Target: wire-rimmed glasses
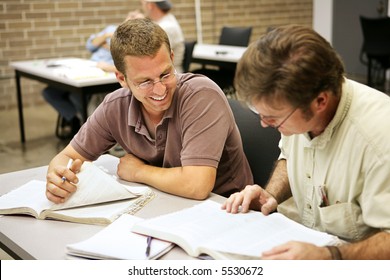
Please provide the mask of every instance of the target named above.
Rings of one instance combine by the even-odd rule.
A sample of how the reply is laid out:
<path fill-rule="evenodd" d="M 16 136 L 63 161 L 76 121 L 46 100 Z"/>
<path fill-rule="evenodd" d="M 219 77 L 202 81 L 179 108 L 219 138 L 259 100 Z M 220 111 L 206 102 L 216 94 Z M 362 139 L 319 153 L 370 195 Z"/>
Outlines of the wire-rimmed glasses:
<path fill-rule="evenodd" d="M 258 115 L 259 115 L 260 121 L 261 121 L 266 124 L 266 125 L 275 129 L 279 129 L 292 115 L 298 108 L 299 107 L 295 107 L 279 124 L 275 125 L 275 118 L 273 117 L 262 116 L 261 114 L 257 112 L 257 111 L 252 105 L 248 105 L 248 106 L 251 110 L 252 111 Z"/>
<path fill-rule="evenodd" d="M 149 80 L 137 84 L 133 82 L 132 82 L 135 87 L 139 90 L 144 91 L 150 91 L 154 88 L 155 84 L 160 82 L 161 83 L 165 86 L 174 80 L 174 79 L 177 74 L 177 72 L 175 68 L 172 68 L 171 72 L 167 74 L 162 75 L 157 81 Z"/>

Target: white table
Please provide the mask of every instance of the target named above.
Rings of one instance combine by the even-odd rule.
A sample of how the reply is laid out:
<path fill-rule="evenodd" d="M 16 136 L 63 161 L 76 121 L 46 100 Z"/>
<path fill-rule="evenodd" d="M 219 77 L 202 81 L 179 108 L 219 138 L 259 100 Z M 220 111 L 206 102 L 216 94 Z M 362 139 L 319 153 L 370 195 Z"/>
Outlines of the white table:
<path fill-rule="evenodd" d="M 191 62 L 198 63 L 202 64 L 202 68 L 194 70 L 195 73 L 199 73 L 207 76 L 216 82 L 222 89 L 227 89 L 229 93 L 233 86 L 234 74 L 236 70 L 237 63 L 241 58 L 247 48 L 245 47 L 234 46 L 224 45 L 202 44 L 196 44 L 193 51 L 192 58 Z M 217 67 L 210 67 L 219 69 L 207 69 L 209 65 Z"/>
<path fill-rule="evenodd" d="M 194 61 L 199 62 L 215 63 L 220 62 L 231 63 L 236 64 L 240 59 L 247 48 L 243 47 L 223 45 L 211 44 L 196 44 L 194 48 L 192 56 Z"/>
<path fill-rule="evenodd" d="M 0 247 L 11 256 L 16 259 L 62 260 L 66 258 L 65 247 L 68 244 L 75 243 L 89 238 L 103 228 L 102 226 L 90 225 L 50 220 L 39 220 L 29 216 L 6 216 L 0 216 Z M 177 211 L 184 208 L 192 206 L 200 202 L 200 201 L 183 198 L 158 191 L 159 190 L 153 189 L 157 196 L 136 213 L 135 215 L 144 218 L 148 218 Z M 0 175 L 0 195 L 5 193 L 24 184 L 33 179 L 44 180 L 47 169 L 47 165 L 36 168 L 3 174 Z M 115 174 L 118 158 L 108 155 L 98 158 L 98 165 L 103 166 L 111 174 Z M 160 259 L 194 259 L 186 254 L 181 248 L 176 247 Z M 212 193 L 209 199 L 220 202 L 224 202 L 225 198 Z M 122 183 L 127 184 L 123 180 Z"/>
<path fill-rule="evenodd" d="M 117 81 L 114 73 L 107 73 L 106 75 L 86 76 L 80 77 L 68 75 L 69 76 L 63 75 L 68 71 L 62 71 L 70 68 L 70 65 L 64 65 L 58 62 L 68 61 L 79 62 L 79 69 L 87 65 L 91 65 L 92 61 L 88 60 L 75 58 L 60 58 L 58 59 L 48 59 L 21 61 L 9 63 L 10 65 L 15 71 L 16 90 L 18 107 L 21 142 L 25 143 L 25 138 L 23 110 L 22 96 L 20 78 L 24 77 L 39 81 L 58 88 L 78 93 L 82 95 L 83 118 L 87 119 L 87 104 L 88 96 L 92 94 L 110 92 L 121 87 Z"/>

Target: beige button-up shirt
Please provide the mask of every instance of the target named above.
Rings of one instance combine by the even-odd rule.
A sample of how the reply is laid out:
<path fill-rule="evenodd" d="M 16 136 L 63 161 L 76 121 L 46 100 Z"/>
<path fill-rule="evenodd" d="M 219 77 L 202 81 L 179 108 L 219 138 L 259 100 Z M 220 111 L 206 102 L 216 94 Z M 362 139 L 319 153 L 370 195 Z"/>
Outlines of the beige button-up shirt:
<path fill-rule="evenodd" d="M 342 91 L 342 96 L 336 114 L 324 132 L 313 140 L 306 134 L 294 135 L 282 138 L 280 143 L 281 157 L 287 159 L 287 169 L 291 188 L 302 223 L 306 226 L 333 234 L 350 241 L 362 240 L 371 233 L 380 230 L 390 231 L 390 98 L 384 94 L 356 82 L 346 79 Z M 321 194 L 321 187 L 325 190 L 327 198 L 326 204 Z"/>

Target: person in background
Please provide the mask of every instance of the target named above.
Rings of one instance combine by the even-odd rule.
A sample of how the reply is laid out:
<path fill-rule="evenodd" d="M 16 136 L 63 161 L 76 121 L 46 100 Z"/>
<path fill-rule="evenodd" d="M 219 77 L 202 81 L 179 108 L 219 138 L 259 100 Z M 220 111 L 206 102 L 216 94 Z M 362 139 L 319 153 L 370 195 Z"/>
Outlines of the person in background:
<path fill-rule="evenodd" d="M 71 138 L 75 135 L 84 121 L 81 116 L 82 109 L 82 102 L 80 94 L 75 93 L 60 89 L 52 86 L 48 86 L 43 90 L 42 94 L 45 100 L 55 108 L 59 113 L 62 119 L 62 130 L 58 136 L 63 139 Z M 97 67 L 107 72 L 112 72 L 116 71 L 110 51 L 110 39 L 117 26 L 115 25 L 109 25 L 100 32 L 96 34 L 92 34 L 87 40 L 86 47 L 91 53 L 90 60 L 97 62 Z M 126 20 L 143 17 L 143 14 L 138 11 L 133 11 L 127 14 Z M 100 101 L 96 100 L 89 105 L 88 111 L 91 111 L 96 108 L 96 103 Z"/>
<path fill-rule="evenodd" d="M 118 25 L 109 25 L 104 29 L 100 32 L 96 34 L 92 34 L 87 40 L 86 47 L 92 54 L 90 59 L 97 62 L 97 66 L 103 70 L 107 72 L 115 72 L 116 70 L 111 54 L 110 49 L 110 41 Z M 125 21 L 138 18 L 142 18 L 145 16 L 137 10 L 128 13 L 127 18 L 126 16 Z"/>
<path fill-rule="evenodd" d="M 172 8 L 172 3 L 168 0 L 141 0 L 142 9 L 144 12 L 145 16 L 149 18 L 153 21 L 160 25 L 167 34 L 170 41 L 171 47 L 174 53 L 174 65 L 176 69 L 179 73 L 183 72 L 182 62 L 183 63 L 185 49 L 184 40 L 184 36 L 181 28 L 175 16 L 170 12 Z"/>
<path fill-rule="evenodd" d="M 111 40 L 111 53 L 117 70 L 116 77 L 123 88 L 117 90 L 107 95 L 104 100 L 77 133 L 68 146 L 52 159 L 49 165 L 47 175 L 47 198 L 56 203 L 62 202 L 76 190 L 77 174 L 83 161 L 94 161 L 118 142 L 127 154 L 120 159 L 117 171 L 118 176 L 124 180 L 142 183 L 171 194 L 193 199 L 206 199 L 211 191 L 226 196 L 241 189 L 245 184 L 253 183 L 253 177 L 243 149 L 240 135 L 226 97 L 222 91 L 216 84 L 206 77 L 189 73 L 182 74 L 177 72 L 173 64 L 174 56 L 168 36 L 160 26 L 149 19 L 145 18 L 126 21 L 117 28 Z M 69 159 L 73 159 L 73 164 L 70 169 L 65 168 Z M 63 175 L 67 180 L 62 180 Z"/>
<path fill-rule="evenodd" d="M 243 191 L 233 194 L 227 199 L 222 208 L 231 213 L 246 212 L 250 209 L 258 210 L 267 215 L 276 210 L 279 204 L 293 196 L 300 223 L 308 227 L 335 235 L 348 242 L 339 246 L 330 246 L 320 247 L 304 242 L 290 242 L 267 251 L 262 255 L 262 259 L 390 259 L 390 122 L 383 121 L 390 118 L 390 98 L 383 93 L 345 77 L 343 64 L 340 57 L 326 40 L 310 28 L 297 25 L 289 25 L 276 28 L 263 36 L 256 42 L 250 45 L 238 64 L 235 79 L 236 88 L 241 99 L 248 103 L 259 113 L 261 126 L 278 128 L 282 135 L 280 144 L 281 154 L 270 179 L 265 188 L 255 185 L 247 185 Z M 279 206 L 278 211 L 282 212 L 283 208 Z"/>

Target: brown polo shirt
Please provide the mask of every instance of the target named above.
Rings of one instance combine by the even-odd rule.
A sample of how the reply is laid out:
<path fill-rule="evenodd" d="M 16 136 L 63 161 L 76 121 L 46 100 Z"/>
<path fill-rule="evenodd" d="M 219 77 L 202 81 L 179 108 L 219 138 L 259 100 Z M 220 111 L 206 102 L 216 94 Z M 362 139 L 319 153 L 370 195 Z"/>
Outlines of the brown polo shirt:
<path fill-rule="evenodd" d="M 157 127 L 155 140 L 150 136 L 144 122 L 140 107 L 141 103 L 133 97 L 131 91 L 121 88 L 107 95 L 103 102 L 89 118 L 71 142 L 72 147 L 84 157 L 90 160 L 95 160 L 118 142 L 125 151 L 134 155 L 151 165 L 166 168 L 184 166 L 211 166 L 217 168 L 217 177 L 213 193 L 224 194 L 240 190 L 248 184 L 253 184 L 253 179 L 249 165 L 243 151 L 240 135 L 225 95 L 217 85 L 204 76 L 188 73 L 186 74 L 178 74 L 178 83 L 171 106 L 165 113 L 163 119 Z"/>

